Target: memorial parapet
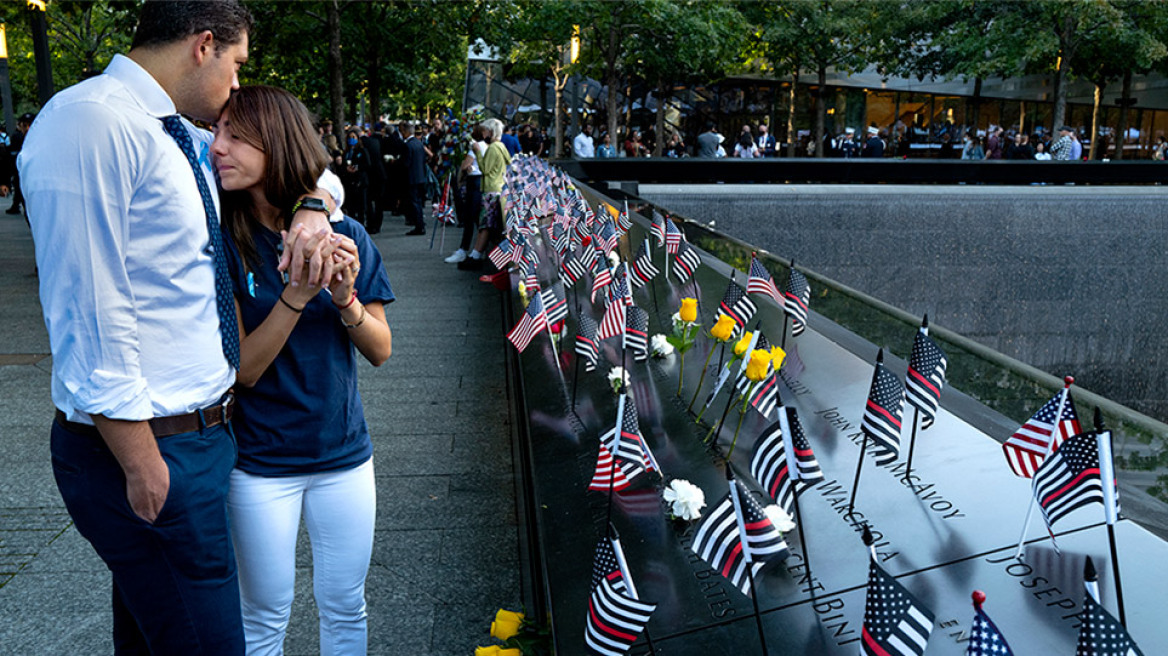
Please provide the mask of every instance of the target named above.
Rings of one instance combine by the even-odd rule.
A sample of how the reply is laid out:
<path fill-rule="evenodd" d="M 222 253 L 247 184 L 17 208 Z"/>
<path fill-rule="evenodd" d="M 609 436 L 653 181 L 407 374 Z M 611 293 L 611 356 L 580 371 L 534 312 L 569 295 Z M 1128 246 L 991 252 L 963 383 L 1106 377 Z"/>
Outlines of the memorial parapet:
<path fill-rule="evenodd" d="M 1116 596 L 1103 512 L 1098 503 L 1078 509 L 1054 526 L 1058 555 L 1040 517 L 1028 528 L 1023 558 L 1013 557 L 1032 495 L 1030 481 L 1010 473 L 999 443 L 984 432 L 1013 422 L 950 388 L 944 389 L 934 425 L 918 433 L 911 473 L 906 472 L 907 429 L 902 437 L 902 457 L 882 468 L 867 457 L 857 490 L 854 478 L 862 444 L 861 423 L 878 348 L 814 312 L 814 293 L 808 330 L 786 340 L 788 357 L 780 373 L 780 399 L 795 409 L 826 478 L 799 494 L 802 526 L 786 535 L 790 557 L 755 576 L 755 599 L 767 648 L 771 654 L 856 654 L 860 648 L 869 557 L 860 535 L 866 526 L 873 533 L 875 560 L 936 615 L 927 655 L 965 654 L 973 612 L 969 594 L 976 588 L 988 592 L 986 608 L 1017 654 L 1074 654 L 1084 590 L 1081 571 L 1088 555 L 1099 568 L 1102 605 L 1115 614 Z M 661 274 L 631 294 L 636 305 L 648 312 L 650 334 L 671 332 L 671 317 L 685 296 L 698 297 L 702 333 L 680 372 L 680 354 L 638 362 L 629 354 L 623 359 L 639 416 L 640 431 L 660 470 L 637 478 L 629 488 L 613 495 L 588 489 L 597 464 L 600 436 L 614 427 L 619 403 L 605 375 L 622 361 L 619 337 L 602 342 L 597 370 L 585 372 L 571 346 L 581 314 L 600 322 L 605 303 L 591 303 L 587 277 L 567 290 L 566 336 L 557 349 L 541 334 L 511 363 L 524 416 L 517 418 L 530 484 L 533 534 L 538 543 L 538 569 L 558 654 L 591 654 L 584 640 L 596 544 L 614 526 L 640 599 L 657 605 L 630 654 L 762 653 L 754 602 L 690 550 L 699 523 L 670 520 L 661 496 L 663 484 L 678 478 L 690 481 L 705 492 L 704 518 L 726 493 L 725 459 L 738 417 L 733 410 L 713 449 L 701 443 L 709 428 L 697 424 L 686 406 L 698 385 L 714 312 L 727 287 L 731 268 L 701 251 L 702 264 L 684 287 L 664 274 L 664 249 L 652 247 L 653 259 Z M 1115 528 L 1123 575 L 1128 630 L 1146 654 L 1168 653 L 1168 629 L 1159 620 L 1168 572 L 1168 544 L 1123 518 Z M 749 463 L 758 436 L 773 422 L 748 407 L 730 462 L 739 484 L 758 492 Z M 780 306 L 753 293 L 758 312 L 747 327 L 760 325 L 776 344 L 788 324 Z M 618 249 L 627 262 L 647 237 L 647 220 L 637 215 Z M 556 278 L 557 259 L 545 237 L 530 239 L 542 256 L 536 274 L 545 283 Z M 888 356 L 888 370 L 903 379 L 907 363 Z M 525 309 L 515 293 L 511 324 L 517 323 Z M 728 402 L 724 391 L 708 411 L 720 415 Z M 584 188 L 589 201 L 610 200 Z M 708 375 L 698 406 L 712 383 Z"/>

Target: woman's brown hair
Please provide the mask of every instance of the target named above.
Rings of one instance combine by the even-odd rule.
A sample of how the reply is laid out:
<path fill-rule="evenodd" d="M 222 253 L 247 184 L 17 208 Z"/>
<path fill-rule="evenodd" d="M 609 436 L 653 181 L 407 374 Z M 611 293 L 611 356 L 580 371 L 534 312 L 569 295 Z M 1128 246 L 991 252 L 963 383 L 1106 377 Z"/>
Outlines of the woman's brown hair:
<path fill-rule="evenodd" d="M 266 200 L 281 211 L 279 222 L 286 227 L 292 207 L 299 198 L 317 188 L 317 181 L 327 166 L 328 158 L 308 111 L 297 98 L 285 90 L 268 86 L 256 85 L 242 87 L 233 93 L 224 110 L 229 119 L 231 132 L 235 137 L 264 152 L 266 156 L 262 182 Z M 259 259 L 251 233 L 262 227 L 252 210 L 251 194 L 243 190 L 222 193 L 224 219 L 242 255 L 246 266 L 258 266 Z"/>

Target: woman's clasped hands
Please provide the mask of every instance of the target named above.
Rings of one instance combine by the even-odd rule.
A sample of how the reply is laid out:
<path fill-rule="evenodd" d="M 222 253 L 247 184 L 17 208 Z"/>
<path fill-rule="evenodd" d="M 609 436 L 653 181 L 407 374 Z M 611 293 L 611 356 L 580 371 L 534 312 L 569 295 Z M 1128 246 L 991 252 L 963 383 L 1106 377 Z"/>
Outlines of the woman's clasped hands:
<path fill-rule="evenodd" d="M 300 256 L 289 261 L 287 270 L 289 282 L 285 289 L 285 299 L 301 307 L 314 298 L 323 287 L 328 289 L 335 303 L 342 306 L 352 297 L 357 274 L 360 269 L 360 261 L 355 242 L 349 237 L 322 229 L 314 232 L 302 225 L 298 225 L 289 230 L 281 232 L 285 253 L 294 253 Z"/>

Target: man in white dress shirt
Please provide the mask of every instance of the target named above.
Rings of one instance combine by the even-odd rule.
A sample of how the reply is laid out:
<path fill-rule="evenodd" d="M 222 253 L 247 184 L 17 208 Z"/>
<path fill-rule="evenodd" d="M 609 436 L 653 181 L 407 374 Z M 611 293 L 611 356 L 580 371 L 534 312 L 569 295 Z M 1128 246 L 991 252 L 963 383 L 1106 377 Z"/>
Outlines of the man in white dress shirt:
<path fill-rule="evenodd" d="M 78 529 L 108 565 L 113 577 L 113 635 L 117 654 L 242 654 L 244 650 L 235 562 L 227 526 L 225 495 L 236 452 L 229 427 L 230 393 L 238 363 L 238 334 L 229 292 L 218 291 L 218 200 L 209 152 L 211 135 L 178 115 L 214 122 L 237 83 L 237 70 L 247 59 L 251 15 L 235 0 L 181 2 L 149 1 L 143 5 L 131 52 L 116 56 L 103 74 L 60 92 L 45 106 L 32 127 L 19 160 L 40 274 L 40 294 L 53 355 L 52 397 L 58 412 L 52 431 L 53 467 L 59 490 Z M 297 284 L 320 284 L 322 251 L 317 250 L 311 273 L 292 267 Z M 318 236 L 328 216 L 302 210 L 297 216 L 318 215 L 310 223 Z"/>
<path fill-rule="evenodd" d="M 592 135 L 592 126 L 586 124 L 573 140 L 573 154 L 578 159 L 592 158 L 595 156 L 594 143 Z"/>

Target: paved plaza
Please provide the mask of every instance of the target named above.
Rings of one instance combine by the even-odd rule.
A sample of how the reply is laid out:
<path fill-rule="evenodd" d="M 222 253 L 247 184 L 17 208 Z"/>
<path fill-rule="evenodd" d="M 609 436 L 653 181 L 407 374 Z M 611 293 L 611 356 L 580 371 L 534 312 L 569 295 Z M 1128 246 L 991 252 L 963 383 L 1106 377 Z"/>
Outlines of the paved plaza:
<path fill-rule="evenodd" d="M 486 633 L 497 607 L 520 608 L 520 581 L 511 434 L 504 369 L 505 343 L 498 291 L 443 262 L 437 248 L 429 250 L 429 237 L 405 237 L 400 218 L 388 217 L 382 234 L 375 236 L 398 300 L 386 309 L 394 337 L 393 356 L 376 370 L 362 360 L 360 387 L 374 444 L 378 494 L 377 527 L 367 590 L 371 654 L 451 655 L 472 653 L 475 645 L 491 642 Z M 39 306 L 31 238 L 22 217 L 0 213 L 0 317 L 0 573 L 0 653 L 13 656 L 112 654 L 109 574 L 73 526 L 53 483 L 47 439 L 53 410 L 49 392 L 51 357 Z M 287 642 L 288 655 L 319 654 L 307 535 L 302 532 L 297 575 L 297 596 Z M 458 237 L 447 232 L 447 251 Z"/>

